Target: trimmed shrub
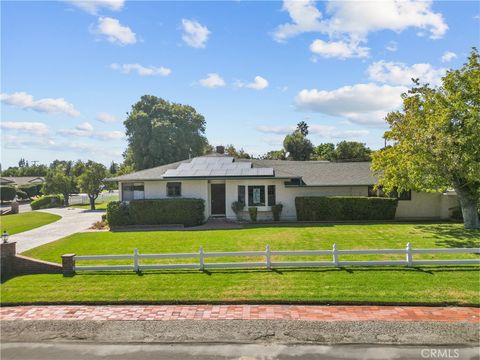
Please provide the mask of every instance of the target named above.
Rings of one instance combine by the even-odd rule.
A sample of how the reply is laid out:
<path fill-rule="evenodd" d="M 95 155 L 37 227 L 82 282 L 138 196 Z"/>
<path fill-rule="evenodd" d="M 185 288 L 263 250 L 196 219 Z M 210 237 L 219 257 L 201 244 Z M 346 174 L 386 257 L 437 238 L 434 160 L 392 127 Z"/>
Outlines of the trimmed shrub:
<path fill-rule="evenodd" d="M 3 186 L 0 186 L 0 200 L 3 204 L 4 201 L 13 201 L 16 195 L 16 190 L 14 187 L 7 185 Z"/>
<path fill-rule="evenodd" d="M 185 226 L 195 226 L 204 223 L 204 211 L 205 207 L 204 200 L 200 199 L 179 198 L 177 199 L 134 200 L 128 203 L 122 202 L 110 202 L 107 207 L 107 221 L 110 226 L 139 225 L 183 224 Z"/>
<path fill-rule="evenodd" d="M 257 207 L 249 207 L 248 209 L 251 221 L 254 222 L 258 221 L 257 220 L 258 211 Z"/>
<path fill-rule="evenodd" d="M 245 205 L 243 202 L 237 201 L 233 201 L 231 205 L 232 210 L 236 215 L 238 220 L 240 220 L 240 212 L 244 209 Z"/>
<path fill-rule="evenodd" d="M 63 202 L 63 195 L 58 194 L 56 195 L 49 195 L 43 196 L 37 199 L 32 201 L 30 205 L 33 211 L 34 210 L 49 208 L 58 207 L 62 206 Z"/>
<path fill-rule="evenodd" d="M 27 193 L 26 192 L 19 189 L 16 189 L 16 195 L 19 199 L 26 200 L 29 198 Z"/>
<path fill-rule="evenodd" d="M 271 205 L 272 214 L 273 212 L 273 217 L 274 221 L 279 221 L 280 219 L 280 215 L 283 209 L 283 205 L 280 203 L 272 206 Z"/>
<path fill-rule="evenodd" d="M 113 201 L 108 203 L 107 207 L 106 218 L 107 221 L 110 226 L 120 226 L 131 225 L 132 223 L 129 212 L 129 205 L 125 202 L 117 201 Z"/>
<path fill-rule="evenodd" d="M 26 185 L 22 185 L 18 187 L 18 189 L 23 191 L 28 194 L 28 198 L 32 198 L 36 196 L 41 195 L 41 189 L 42 185 L 36 184 L 28 184 Z"/>
<path fill-rule="evenodd" d="M 297 220 L 302 221 L 332 221 L 355 220 L 390 220 L 394 219 L 397 206 L 399 200 L 392 198 L 334 196 L 332 197 L 297 197 L 295 201 Z"/>

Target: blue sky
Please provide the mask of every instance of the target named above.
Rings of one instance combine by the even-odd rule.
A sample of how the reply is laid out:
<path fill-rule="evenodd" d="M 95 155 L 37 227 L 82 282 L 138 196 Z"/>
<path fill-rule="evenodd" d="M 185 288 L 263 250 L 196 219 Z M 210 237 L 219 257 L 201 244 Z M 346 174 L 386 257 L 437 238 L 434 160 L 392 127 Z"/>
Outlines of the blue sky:
<path fill-rule="evenodd" d="M 400 94 L 407 89 L 411 76 L 436 84 L 446 69 L 461 66 L 472 46 L 479 46 L 479 2 L 415 2 L 411 1 L 355 2 L 272 1 L 268 2 L 180 2 L 99 0 L 94 1 L 33 2 L 1 1 L 1 161 L 3 167 L 15 165 L 21 157 L 46 163 L 56 159 L 92 159 L 107 164 L 112 160 L 119 161 L 126 146 L 123 122 L 131 106 L 144 94 L 156 95 L 170 101 L 192 105 L 206 118 L 208 139 L 213 145 L 232 144 L 256 155 L 280 148 L 283 137 L 302 119 L 310 124 L 312 143 L 352 140 L 365 142 L 372 148 L 383 146 L 384 114 L 400 106 Z"/>

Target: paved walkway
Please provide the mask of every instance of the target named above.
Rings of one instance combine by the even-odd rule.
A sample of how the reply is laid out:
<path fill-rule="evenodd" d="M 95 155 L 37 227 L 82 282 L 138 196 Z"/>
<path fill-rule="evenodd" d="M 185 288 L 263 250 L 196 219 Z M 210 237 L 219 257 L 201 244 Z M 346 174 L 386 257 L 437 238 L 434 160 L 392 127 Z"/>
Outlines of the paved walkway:
<path fill-rule="evenodd" d="M 178 320 L 290 320 L 313 321 L 405 321 L 409 322 L 422 321 L 480 323 L 480 309 L 467 307 L 412 307 L 390 306 L 312 306 L 290 305 L 153 305 L 141 306 L 137 305 L 125 306 L 116 306 L 32 306 L 4 307 L 0 308 L 0 320 L 7 320 L 135 320 L 155 320 L 159 321 Z"/>
<path fill-rule="evenodd" d="M 24 232 L 10 236 L 9 241 L 17 241 L 17 254 L 35 247 L 54 241 L 78 232 L 86 230 L 96 221 L 101 220 L 101 215 L 105 212 L 101 211 L 91 211 L 75 208 L 53 208 L 51 209 L 43 209 L 42 212 L 47 212 L 53 214 L 59 215 L 63 218 L 55 222 Z"/>

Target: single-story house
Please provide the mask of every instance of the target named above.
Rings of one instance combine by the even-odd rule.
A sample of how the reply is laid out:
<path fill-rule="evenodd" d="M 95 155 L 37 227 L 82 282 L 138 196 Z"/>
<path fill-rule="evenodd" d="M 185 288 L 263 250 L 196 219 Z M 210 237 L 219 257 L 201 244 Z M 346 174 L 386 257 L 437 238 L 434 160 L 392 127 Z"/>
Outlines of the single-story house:
<path fill-rule="evenodd" d="M 0 185 L 5 185 L 18 186 L 35 184 L 36 185 L 42 185 L 45 181 L 43 177 L 31 176 L 22 176 L 20 177 L 0 177 Z"/>
<path fill-rule="evenodd" d="M 236 201 L 241 201 L 246 205 L 243 217 L 248 219 L 248 207 L 258 207 L 258 220 L 272 219 L 271 206 L 280 203 L 284 206 L 281 215 L 281 220 L 296 220 L 295 197 L 303 196 L 382 196 L 381 191 L 373 190 L 376 180 L 371 171 L 369 162 L 339 162 L 238 159 L 222 154 L 216 153 L 173 163 L 108 179 L 119 183 L 120 200 L 125 201 L 141 199 L 157 199 L 178 197 L 199 198 L 205 200 L 205 218 L 214 217 L 224 217 L 235 220 L 236 216 L 230 205 Z M 399 200 L 396 215 L 396 219 L 449 219 L 451 208 L 457 206 L 457 196 L 453 193 L 430 193 L 409 191 L 396 194 Z"/>

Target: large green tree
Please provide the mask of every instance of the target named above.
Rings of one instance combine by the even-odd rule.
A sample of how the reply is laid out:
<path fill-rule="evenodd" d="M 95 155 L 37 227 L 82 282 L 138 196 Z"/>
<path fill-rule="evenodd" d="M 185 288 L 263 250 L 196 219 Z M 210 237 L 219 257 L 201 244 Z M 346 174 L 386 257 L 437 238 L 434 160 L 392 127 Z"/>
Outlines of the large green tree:
<path fill-rule="evenodd" d="M 78 182 L 80 189 L 88 195 L 90 203 L 91 210 L 95 210 L 95 201 L 98 197 L 104 187 L 104 180 L 107 175 L 107 171 L 106 167 L 102 164 L 91 161 L 88 161 L 84 166 L 84 170 L 82 174 L 78 177 Z"/>
<path fill-rule="evenodd" d="M 233 144 L 230 144 L 225 147 L 225 154 L 226 154 L 235 158 L 242 159 L 251 159 L 252 157 L 251 155 L 246 152 L 245 152 L 243 148 L 241 148 L 238 150 L 235 148 Z"/>
<path fill-rule="evenodd" d="M 371 156 L 372 150 L 363 143 L 354 141 L 340 141 L 336 146 L 335 150 L 332 155 L 332 160 L 337 161 L 371 161 Z"/>
<path fill-rule="evenodd" d="M 415 81 L 415 86 L 403 96 L 403 111 L 389 113 L 386 119 L 391 129 L 385 133 L 385 138 L 394 144 L 374 154 L 372 168 L 379 176 L 379 184 L 387 191 L 397 188 L 401 190 L 440 191 L 450 188 L 455 189 L 460 203 L 466 228 L 479 228 L 478 203 L 480 190 L 480 67 L 478 51 L 474 48 L 465 64 L 459 70 L 449 70 L 443 79 L 441 87 L 433 88 L 427 85 L 420 85 L 419 80 Z"/>
<path fill-rule="evenodd" d="M 332 143 L 322 143 L 315 147 L 313 157 L 314 160 L 325 160 L 330 161 L 334 159 L 335 147 L 336 146 Z"/>
<path fill-rule="evenodd" d="M 57 162 L 55 167 L 51 167 L 45 177 L 45 182 L 43 186 L 43 192 L 47 194 L 62 194 L 64 198 L 64 205 L 69 207 L 69 196 L 76 191 L 76 183 L 75 178 L 71 171 L 71 166 L 67 168 L 68 162 Z"/>
<path fill-rule="evenodd" d="M 135 170 L 140 170 L 166 164 L 204 154 L 208 143 L 204 135 L 206 122 L 203 116 L 190 106 L 169 102 L 155 96 L 145 95 L 136 103 L 132 106 L 132 110 L 125 121 L 128 149 L 126 153 L 130 156 Z"/>
<path fill-rule="evenodd" d="M 308 125 L 303 121 L 297 124 L 297 129 L 293 133 L 286 136 L 284 140 L 283 145 L 285 150 L 288 154 L 289 159 L 302 161 L 309 160 L 312 154 L 314 147 L 310 140 L 305 137 L 308 135 Z"/>

